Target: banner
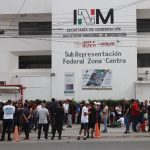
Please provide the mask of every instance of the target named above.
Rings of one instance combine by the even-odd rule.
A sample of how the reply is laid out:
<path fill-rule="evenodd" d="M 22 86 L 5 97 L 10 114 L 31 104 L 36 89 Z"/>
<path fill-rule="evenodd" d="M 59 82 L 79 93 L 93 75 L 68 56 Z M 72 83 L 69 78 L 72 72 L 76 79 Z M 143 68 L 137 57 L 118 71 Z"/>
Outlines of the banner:
<path fill-rule="evenodd" d="M 108 70 L 102 69 L 94 69 L 92 70 L 84 70 L 83 73 L 82 81 L 83 79 L 83 84 L 82 88 L 100 89 L 112 89 L 112 74 L 111 70 L 107 69 Z"/>
<path fill-rule="evenodd" d="M 70 72 L 64 74 L 64 94 L 67 95 L 72 95 L 70 96 L 74 95 L 75 91 L 74 93 L 74 73 L 70 73 L 72 72 L 68 73 Z"/>

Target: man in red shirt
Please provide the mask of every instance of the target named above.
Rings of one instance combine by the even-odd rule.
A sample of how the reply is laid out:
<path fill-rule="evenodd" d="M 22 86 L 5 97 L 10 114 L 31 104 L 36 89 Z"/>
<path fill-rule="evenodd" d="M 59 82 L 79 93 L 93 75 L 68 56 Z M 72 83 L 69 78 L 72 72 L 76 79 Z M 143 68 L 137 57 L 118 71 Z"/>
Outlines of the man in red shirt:
<path fill-rule="evenodd" d="M 131 109 L 132 123 L 132 128 L 134 132 L 137 132 L 136 127 L 139 122 L 140 110 L 139 106 L 136 100 L 132 99 L 131 101 L 132 105 Z"/>

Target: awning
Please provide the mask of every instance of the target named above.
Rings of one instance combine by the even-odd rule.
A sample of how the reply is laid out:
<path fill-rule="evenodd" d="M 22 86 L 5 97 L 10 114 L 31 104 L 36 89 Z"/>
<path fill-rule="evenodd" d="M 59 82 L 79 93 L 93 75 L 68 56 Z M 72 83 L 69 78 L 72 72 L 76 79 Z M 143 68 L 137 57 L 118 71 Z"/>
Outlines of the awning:
<path fill-rule="evenodd" d="M 20 88 L 16 86 L 0 86 L 0 93 L 19 93 Z"/>

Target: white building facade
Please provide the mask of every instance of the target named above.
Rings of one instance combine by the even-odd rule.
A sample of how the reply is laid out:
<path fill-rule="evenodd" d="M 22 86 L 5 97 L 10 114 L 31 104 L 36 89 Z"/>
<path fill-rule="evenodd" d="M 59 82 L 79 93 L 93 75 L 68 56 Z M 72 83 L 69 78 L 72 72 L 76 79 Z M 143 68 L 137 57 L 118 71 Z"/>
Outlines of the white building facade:
<path fill-rule="evenodd" d="M 1 0 L 0 11 L 0 26 L 1 31 L 0 38 L 1 47 L 0 50 L 0 83 L 8 85 L 23 85 L 23 92 L 21 96 L 19 91 L 15 91 L 8 86 L 7 88 L 3 86 L 0 87 L 0 101 L 4 101 L 9 98 L 14 99 L 18 99 L 23 97 L 23 100 L 27 99 L 31 100 L 40 99 L 50 100 L 53 96 L 57 99 L 64 99 L 68 98 L 77 100 L 90 99 L 111 99 L 134 98 L 142 100 L 146 99 L 150 99 L 149 91 L 150 85 L 149 69 L 150 65 L 148 61 L 150 57 L 150 28 L 148 24 L 150 25 L 150 1 L 122 0 L 95 0 L 87 3 L 86 0 L 81 1 L 61 0 L 62 1 L 54 0 L 27 0 Z"/>

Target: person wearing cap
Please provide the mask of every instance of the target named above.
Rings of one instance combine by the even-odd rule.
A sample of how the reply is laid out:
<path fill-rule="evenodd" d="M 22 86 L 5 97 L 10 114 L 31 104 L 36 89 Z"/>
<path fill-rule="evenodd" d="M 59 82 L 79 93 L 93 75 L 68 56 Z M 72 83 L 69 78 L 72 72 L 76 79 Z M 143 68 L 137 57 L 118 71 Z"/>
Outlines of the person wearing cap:
<path fill-rule="evenodd" d="M 87 136 L 86 138 L 87 135 L 88 127 L 89 118 L 89 114 L 88 110 L 89 102 L 87 101 L 85 102 L 83 102 L 83 106 L 81 114 L 81 126 L 78 137 L 77 139 L 80 140 L 80 138 L 83 128 L 84 130 L 84 138 L 82 139 L 86 140 Z"/>

